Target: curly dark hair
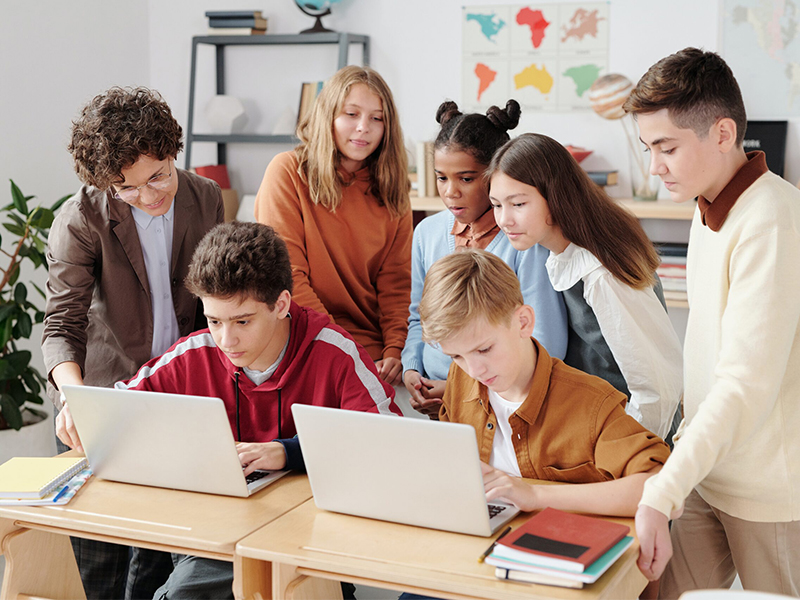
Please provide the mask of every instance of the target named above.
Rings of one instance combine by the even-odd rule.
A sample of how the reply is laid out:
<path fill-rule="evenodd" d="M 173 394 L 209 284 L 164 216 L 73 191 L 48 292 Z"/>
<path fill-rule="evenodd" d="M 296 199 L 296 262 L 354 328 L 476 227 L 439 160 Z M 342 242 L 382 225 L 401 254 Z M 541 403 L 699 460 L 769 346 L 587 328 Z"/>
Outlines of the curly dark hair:
<path fill-rule="evenodd" d="M 457 151 L 463 151 L 471 155 L 479 164 L 488 165 L 495 151 L 510 139 L 507 131 L 516 127 L 519 122 L 521 111 L 520 106 L 516 100 L 507 100 L 505 110 L 493 105 L 488 109 L 486 115 L 475 113 L 464 114 L 460 112 L 456 103 L 452 101 L 445 101 L 439 107 L 436 114 L 436 121 L 442 126 L 434 144 L 434 150 L 445 148 Z"/>
<path fill-rule="evenodd" d="M 73 122 L 71 138 L 68 148 L 73 157 L 76 173 L 83 183 L 104 190 L 123 180 L 121 171 L 133 165 L 143 154 L 159 160 L 176 157 L 183 148 L 182 129 L 173 116 L 169 107 L 158 92 L 143 87 L 131 88 L 114 87 L 92 99 L 83 109 L 79 118 Z"/>
<path fill-rule="evenodd" d="M 280 295 L 285 289 L 291 293 L 293 286 L 291 265 L 286 244 L 272 227 L 258 223 L 248 222 L 232 222 L 217 225 L 204 236 L 194 252 L 185 284 L 191 293 L 199 297 L 211 296 L 219 298 L 230 298 L 240 294 L 264 303 L 272 310 Z"/>

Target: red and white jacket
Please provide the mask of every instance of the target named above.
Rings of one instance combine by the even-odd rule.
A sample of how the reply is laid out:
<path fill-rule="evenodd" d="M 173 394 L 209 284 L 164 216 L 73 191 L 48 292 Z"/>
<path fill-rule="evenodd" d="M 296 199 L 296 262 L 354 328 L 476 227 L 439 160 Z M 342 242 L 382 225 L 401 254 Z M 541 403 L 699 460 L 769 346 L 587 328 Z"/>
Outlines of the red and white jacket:
<path fill-rule="evenodd" d="M 296 440 L 287 439 L 297 435 L 290 406 L 297 403 L 376 413 L 402 415 L 393 401 L 394 389 L 379 378 L 374 362 L 363 348 L 342 328 L 331 323 L 327 316 L 292 302 L 290 309 L 291 325 L 287 350 L 275 373 L 265 382 L 257 386 L 218 349 L 208 329 L 201 330 L 179 340 L 164 354 L 147 362 L 131 380 L 116 383 L 116 388 L 215 397 L 223 399 L 235 439 L 248 442 L 266 442 L 279 439 L 287 449 L 287 468 L 303 468 Z M 237 435 L 237 403 L 239 420 Z"/>

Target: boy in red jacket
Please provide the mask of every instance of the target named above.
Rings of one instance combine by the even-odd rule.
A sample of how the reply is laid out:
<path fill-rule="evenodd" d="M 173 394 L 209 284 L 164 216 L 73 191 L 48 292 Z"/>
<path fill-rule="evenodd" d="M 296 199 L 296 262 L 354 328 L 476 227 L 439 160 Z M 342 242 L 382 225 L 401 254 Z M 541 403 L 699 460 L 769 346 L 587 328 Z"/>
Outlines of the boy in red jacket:
<path fill-rule="evenodd" d="M 246 475 L 257 469 L 304 469 L 290 406 L 297 403 L 401 415 L 393 401 L 394 389 L 379 378 L 374 362 L 360 345 L 326 316 L 291 302 L 292 274 L 286 245 L 271 227 L 256 223 L 233 222 L 216 226 L 202 240 L 194 253 L 185 286 L 201 299 L 209 327 L 179 340 L 165 354 L 146 363 L 130 381 L 117 383 L 117 388 L 219 397 L 224 401 Z M 154 597 L 184 598 L 232 597 L 232 567 L 229 563 L 174 554 L 175 571 Z"/>

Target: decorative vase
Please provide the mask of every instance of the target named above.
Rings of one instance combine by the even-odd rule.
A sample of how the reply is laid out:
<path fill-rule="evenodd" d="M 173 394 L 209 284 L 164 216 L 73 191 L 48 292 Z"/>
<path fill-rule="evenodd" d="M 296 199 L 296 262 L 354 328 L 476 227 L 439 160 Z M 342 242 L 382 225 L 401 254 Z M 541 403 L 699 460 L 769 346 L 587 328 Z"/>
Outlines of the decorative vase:
<path fill-rule="evenodd" d="M 650 174 L 648 155 L 641 151 L 631 150 L 630 155 L 630 172 L 632 195 L 633 199 L 637 201 L 656 201 L 660 184 L 659 177 Z"/>

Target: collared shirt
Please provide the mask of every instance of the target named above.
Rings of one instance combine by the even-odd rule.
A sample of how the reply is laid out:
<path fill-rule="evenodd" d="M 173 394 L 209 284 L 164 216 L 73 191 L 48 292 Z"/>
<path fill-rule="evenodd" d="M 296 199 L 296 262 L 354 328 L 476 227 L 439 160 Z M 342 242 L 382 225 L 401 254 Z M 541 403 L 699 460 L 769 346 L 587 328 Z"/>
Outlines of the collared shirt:
<path fill-rule="evenodd" d="M 181 337 L 174 308 L 171 283 L 171 266 L 175 204 L 174 199 L 167 213 L 161 216 L 154 217 L 135 207 L 130 207 L 134 219 L 142 250 L 149 283 L 153 321 L 153 336 L 151 350 L 151 358 L 162 355 L 176 341 Z"/>
<path fill-rule="evenodd" d="M 451 234 L 455 236 L 455 243 L 456 249 L 462 248 L 485 249 L 495 237 L 500 230 L 496 223 L 493 211 L 491 208 L 481 216 L 470 224 L 462 224 L 455 220 Z"/>
<path fill-rule="evenodd" d="M 702 196 L 698 196 L 698 207 L 700 211 L 702 223 L 715 232 L 719 231 L 736 202 L 743 192 L 768 170 L 765 153 L 761 151 L 755 151 L 746 154 L 748 161 L 742 166 L 714 200 L 710 201 Z"/>
<path fill-rule="evenodd" d="M 625 396 L 605 381 L 572 368 L 551 357 L 535 339 L 531 341 L 536 345 L 537 355 L 531 388 L 523 404 L 509 419 L 516 456 L 522 477 L 574 483 L 600 482 L 650 470 L 666 461 L 670 450 L 661 439 L 624 412 Z M 481 461 L 488 463 L 493 449 L 493 439 L 498 426 L 497 416 L 491 408 L 486 387 L 470 377 L 453 362 L 451 366 L 439 420 L 472 425 L 476 431 Z"/>
<path fill-rule="evenodd" d="M 583 280 L 583 298 L 593 312 L 602 335 L 624 379 L 630 394 L 627 413 L 656 434 L 666 438 L 683 391 L 683 356 L 681 344 L 665 310 L 652 288 L 635 289 L 617 278 L 588 250 L 572 243 L 560 254 L 551 253 L 545 265 L 554 290 L 564 292 Z M 580 338 L 592 339 L 584 330 Z"/>

